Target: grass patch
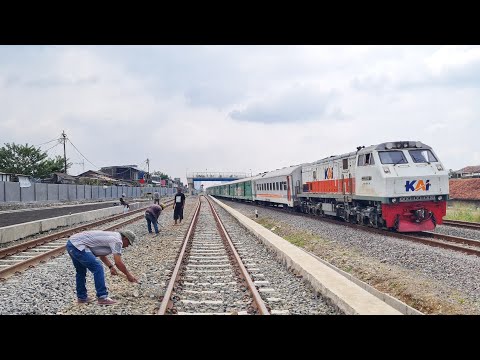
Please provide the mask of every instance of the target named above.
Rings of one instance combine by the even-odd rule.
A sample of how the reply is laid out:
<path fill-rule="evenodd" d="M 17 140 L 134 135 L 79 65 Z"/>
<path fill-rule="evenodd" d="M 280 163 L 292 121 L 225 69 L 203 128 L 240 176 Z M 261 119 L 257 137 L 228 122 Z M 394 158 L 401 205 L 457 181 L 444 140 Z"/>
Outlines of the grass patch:
<path fill-rule="evenodd" d="M 299 247 L 305 247 L 309 242 L 314 241 L 319 241 L 320 239 L 316 236 L 312 234 L 306 232 L 294 231 L 288 230 L 284 225 L 283 227 L 266 218 L 262 218 L 257 220 L 257 224 L 258 223 L 282 238 Z"/>
<path fill-rule="evenodd" d="M 480 222 L 480 211 L 474 205 L 468 205 L 456 204 L 451 208 L 447 208 L 447 213 L 444 219 L 449 220 L 455 220 L 473 222 Z"/>

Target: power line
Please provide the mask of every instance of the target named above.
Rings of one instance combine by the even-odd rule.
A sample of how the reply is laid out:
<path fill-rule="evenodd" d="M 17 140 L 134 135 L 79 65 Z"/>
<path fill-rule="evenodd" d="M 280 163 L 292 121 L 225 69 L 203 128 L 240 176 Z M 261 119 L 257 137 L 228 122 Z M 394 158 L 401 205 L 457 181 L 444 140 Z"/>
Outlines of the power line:
<path fill-rule="evenodd" d="M 100 168 L 94 164 L 85 157 L 75 146 L 71 141 L 69 138 L 67 138 L 68 140 L 78 153 L 86 160 L 96 168 Z"/>
<path fill-rule="evenodd" d="M 44 143 L 36 145 L 33 145 L 36 147 L 44 145 L 50 143 L 54 141 L 58 141 L 59 139 L 57 138 L 55 139 L 54 139 Z"/>
<path fill-rule="evenodd" d="M 46 153 L 50 150 L 54 148 L 59 145 L 60 145 L 60 142 L 56 144 L 48 149 L 44 151 Z M 58 140 L 57 138 L 56 140 Z"/>

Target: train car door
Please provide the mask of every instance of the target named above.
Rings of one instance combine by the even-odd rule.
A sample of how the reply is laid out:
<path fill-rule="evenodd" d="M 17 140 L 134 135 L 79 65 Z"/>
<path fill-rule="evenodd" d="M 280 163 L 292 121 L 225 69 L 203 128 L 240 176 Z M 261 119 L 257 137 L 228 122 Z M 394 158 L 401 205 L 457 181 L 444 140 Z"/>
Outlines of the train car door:
<path fill-rule="evenodd" d="M 340 163 L 341 167 L 341 174 L 342 172 L 341 181 L 342 191 L 343 195 L 344 195 L 349 192 L 349 175 L 348 158 L 343 158 Z"/>

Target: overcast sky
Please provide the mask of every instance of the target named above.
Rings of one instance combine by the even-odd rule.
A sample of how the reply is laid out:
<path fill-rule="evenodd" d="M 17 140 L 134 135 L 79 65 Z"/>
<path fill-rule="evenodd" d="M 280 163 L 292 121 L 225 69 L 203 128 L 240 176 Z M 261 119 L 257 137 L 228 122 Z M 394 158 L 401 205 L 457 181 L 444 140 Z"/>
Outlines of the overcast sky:
<path fill-rule="evenodd" d="M 456 170 L 469 165 L 480 165 L 480 90 L 480 46 L 262 46 L 0 46 L 0 143 L 41 144 L 59 137 L 63 129 L 73 144 L 91 163 L 85 160 L 85 170 L 113 165 L 134 164 L 146 170 L 145 159 L 150 158 L 150 171 L 159 170 L 185 182 L 187 171 L 222 171 L 256 173 L 353 151 L 359 146 L 398 140 L 418 140 L 432 146 L 447 168 Z M 81 162 L 83 157 L 67 142 L 67 156 L 73 163 Z M 63 155 L 63 147 L 59 145 L 47 151 L 49 155 Z M 82 173 L 82 165 L 74 164 L 70 174 Z M 45 151 L 57 143 L 51 142 L 40 147 Z"/>

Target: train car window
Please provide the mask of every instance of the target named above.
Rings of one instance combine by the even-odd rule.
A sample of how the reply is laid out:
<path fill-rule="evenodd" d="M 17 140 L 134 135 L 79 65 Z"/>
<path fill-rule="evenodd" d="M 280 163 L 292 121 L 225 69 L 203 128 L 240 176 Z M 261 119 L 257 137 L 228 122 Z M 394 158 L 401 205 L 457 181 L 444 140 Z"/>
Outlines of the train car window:
<path fill-rule="evenodd" d="M 363 154 L 358 156 L 358 161 L 357 165 L 360 166 L 364 166 L 365 164 L 365 157 Z"/>
<path fill-rule="evenodd" d="M 287 184 L 286 181 L 282 183 L 284 184 L 284 189 L 286 192 L 287 188 Z"/>
<path fill-rule="evenodd" d="M 402 151 L 380 151 L 379 154 L 380 160 L 382 164 L 403 164 L 408 163 L 407 159 Z"/>
<path fill-rule="evenodd" d="M 343 168 L 344 170 L 348 169 L 348 159 L 346 158 L 347 159 L 343 159 Z"/>
<path fill-rule="evenodd" d="M 365 154 L 365 165 L 374 165 L 374 159 L 372 153 L 368 153 L 370 154 Z"/>
<path fill-rule="evenodd" d="M 438 161 L 431 151 L 427 149 L 423 150 L 409 150 L 409 152 L 414 162 L 417 163 L 437 162 Z"/>
<path fill-rule="evenodd" d="M 316 180 L 317 178 L 317 172 L 315 171 L 313 171 L 313 179 Z"/>

